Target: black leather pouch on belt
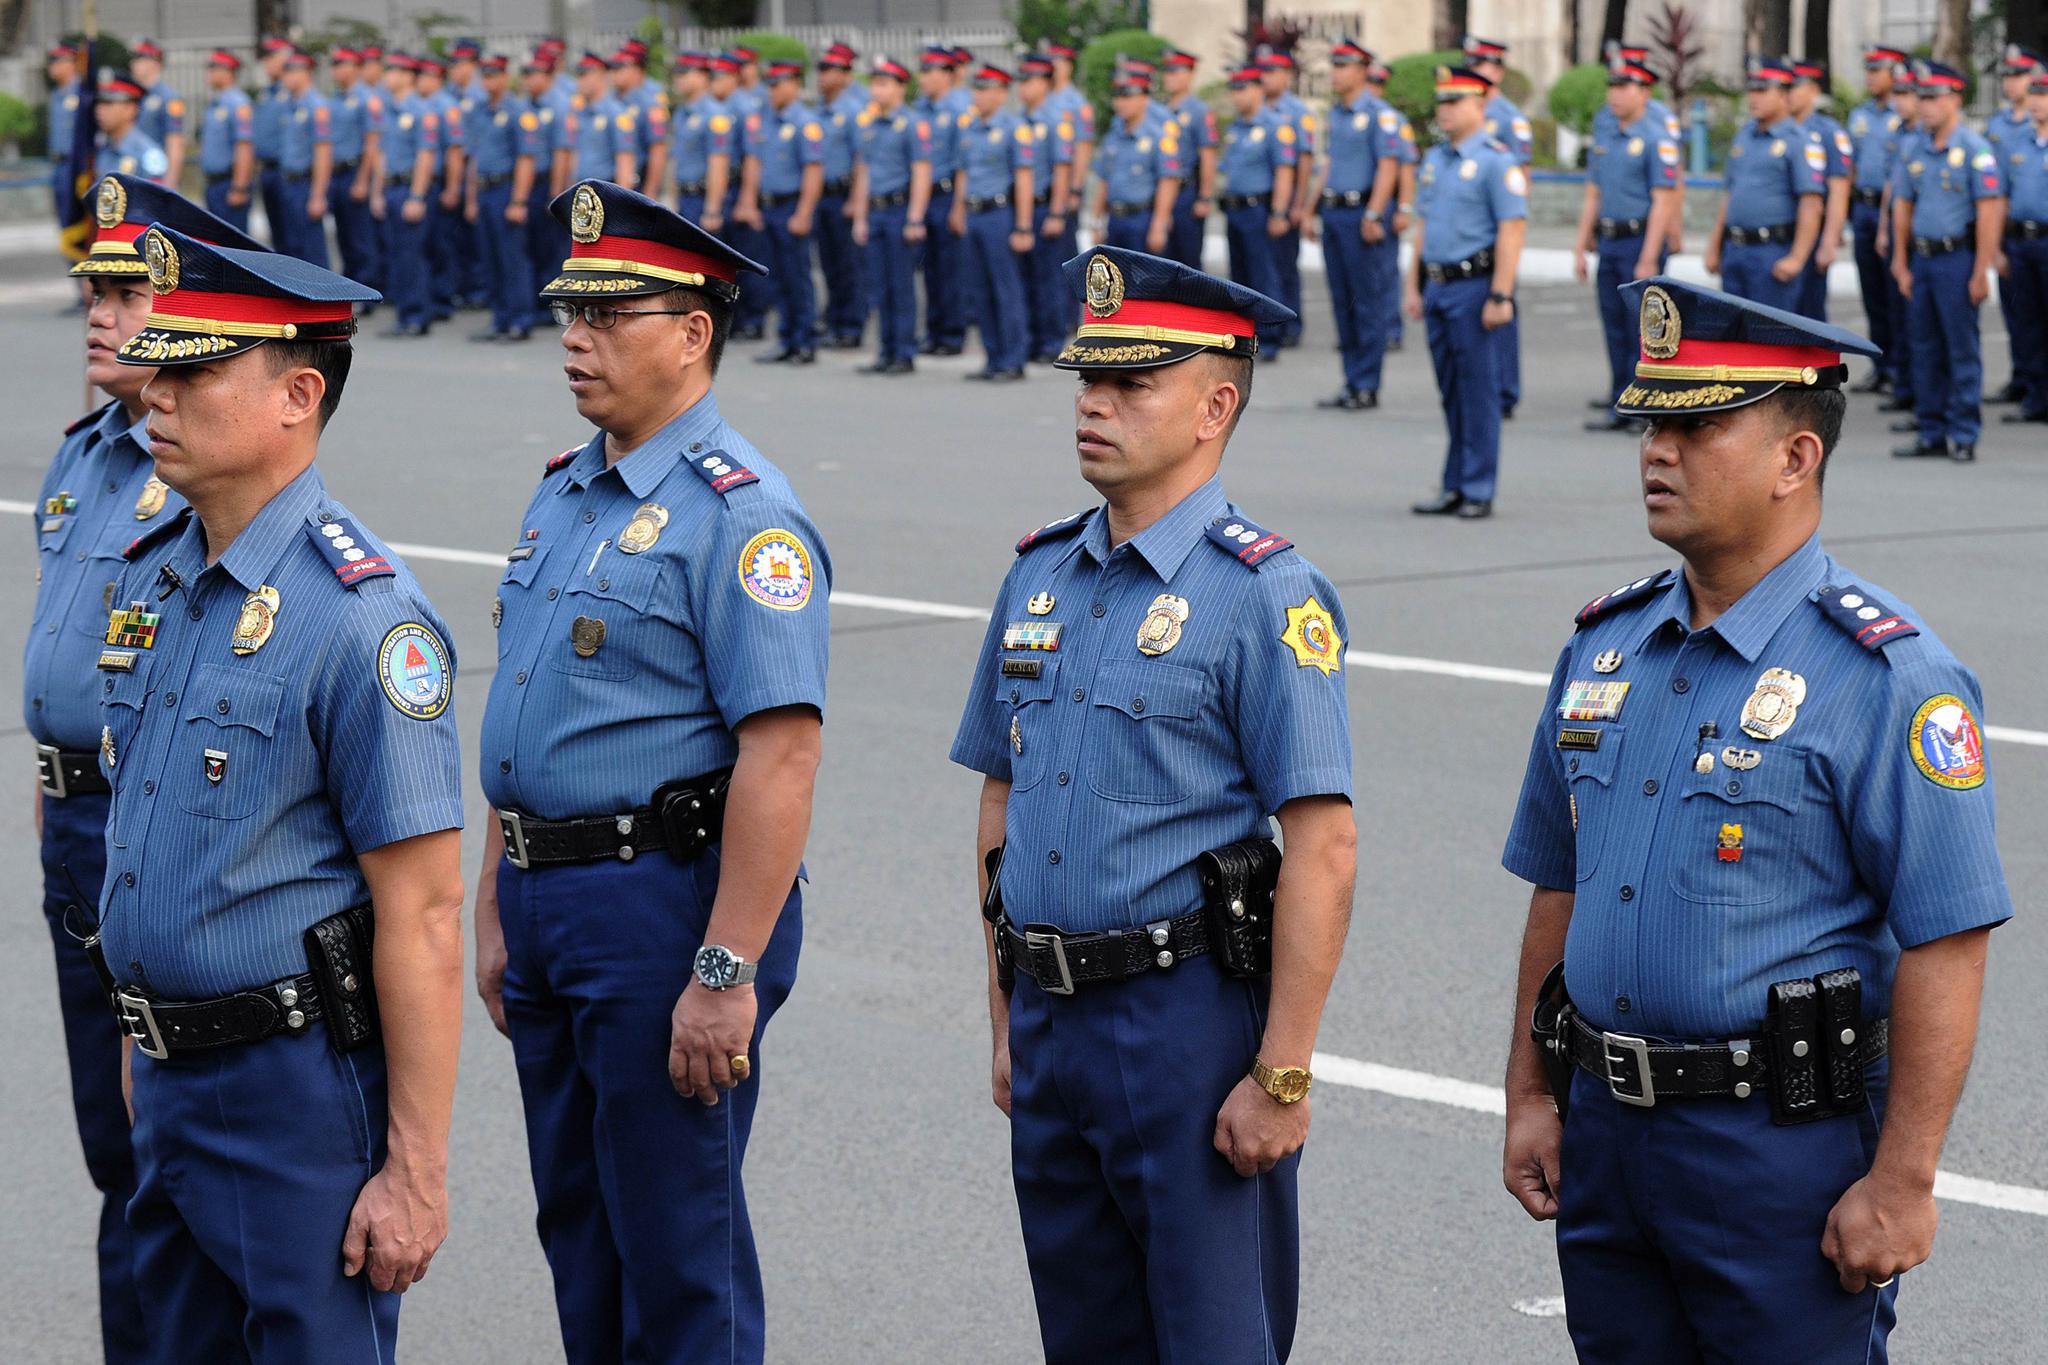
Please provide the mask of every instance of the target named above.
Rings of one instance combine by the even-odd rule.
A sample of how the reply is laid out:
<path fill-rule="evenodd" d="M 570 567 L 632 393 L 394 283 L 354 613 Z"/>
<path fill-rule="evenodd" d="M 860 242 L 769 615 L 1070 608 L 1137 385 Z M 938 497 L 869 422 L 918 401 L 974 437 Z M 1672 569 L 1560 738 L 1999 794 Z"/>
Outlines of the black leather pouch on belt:
<path fill-rule="evenodd" d="M 1572 1008 L 1564 977 L 1564 963 L 1560 960 L 1546 975 L 1532 1011 L 1531 1032 L 1560 1120 L 1567 1115 L 1574 1067 L 1569 1057 L 1567 1036 Z"/>
<path fill-rule="evenodd" d="M 1006 845 L 999 844 L 987 852 L 984 859 L 988 880 L 988 888 L 982 904 L 982 916 L 994 929 L 993 941 L 998 987 L 1006 993 L 1014 987 L 1015 969 L 1000 890 L 999 876 Z"/>
<path fill-rule="evenodd" d="M 381 1037 L 372 974 L 373 911 L 368 905 L 343 911 L 315 923 L 304 935 L 309 971 L 317 984 L 323 1014 L 334 1050 L 344 1053 L 363 1048 Z"/>
<path fill-rule="evenodd" d="M 1844 968 L 1806 980 L 1785 981 L 1770 986 L 1765 1025 L 1770 1053 L 1770 1088 L 1773 1123 L 1783 1127 L 1860 1111 L 1866 1104 L 1860 972 Z"/>
<path fill-rule="evenodd" d="M 1283 855 L 1273 840 L 1255 837 L 1205 852 L 1197 859 L 1210 951 L 1226 974 L 1241 978 L 1267 975 L 1271 969 L 1271 945 L 1275 890 Z"/>

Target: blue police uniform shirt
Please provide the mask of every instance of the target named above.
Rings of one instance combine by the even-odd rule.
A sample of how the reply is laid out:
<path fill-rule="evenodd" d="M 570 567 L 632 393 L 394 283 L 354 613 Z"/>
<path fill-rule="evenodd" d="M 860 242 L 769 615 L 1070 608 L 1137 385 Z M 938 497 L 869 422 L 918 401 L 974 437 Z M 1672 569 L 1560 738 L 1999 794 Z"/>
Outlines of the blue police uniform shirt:
<path fill-rule="evenodd" d="M 310 467 L 274 496 L 210 568 L 203 529 L 193 517 L 136 552 L 115 594 L 116 611 L 138 602 L 160 618 L 146 649 L 118 640 L 105 651 L 132 660 L 129 669 L 98 672 L 103 723 L 102 768 L 113 784 L 100 919 L 106 958 L 117 979 L 174 1000 L 206 998 L 259 986 L 307 970 L 303 931 L 326 916 L 369 902 L 357 855 L 406 839 L 462 826 L 461 768 L 452 699 L 455 659 L 447 630 L 407 568 L 327 494 L 317 468 Z M 277 598 L 273 629 L 252 653 L 238 634 L 246 600 L 267 586 Z M 166 567 L 182 582 L 164 598 Z"/>
<path fill-rule="evenodd" d="M 1253 117 L 1236 119 L 1224 132 L 1218 167 L 1223 193 L 1233 196 L 1247 194 L 1269 195 L 1274 187 L 1278 168 L 1298 164 L 1295 126 L 1270 107 L 1262 107 Z"/>
<path fill-rule="evenodd" d="M 1071 84 L 1048 93 L 1046 103 L 1054 113 L 1066 115 L 1066 121 L 1072 130 L 1071 137 L 1078 143 L 1095 144 L 1097 137 L 1093 107 L 1079 88 Z"/>
<path fill-rule="evenodd" d="M 2015 140 L 2030 140 L 2032 136 L 2032 121 L 2023 108 L 2015 110 L 2010 107 L 2003 107 L 1992 112 L 1985 121 L 1984 136 L 1994 149 L 2002 151 L 2006 143 Z"/>
<path fill-rule="evenodd" d="M 1031 124 L 1007 109 L 1000 109 L 988 119 L 975 114 L 961 133 L 959 173 L 966 175 L 965 193 L 971 199 L 1011 194 L 1018 170 L 1034 170 L 1037 159 Z"/>
<path fill-rule="evenodd" d="M 53 175 L 61 183 L 65 173 L 65 163 L 74 137 L 82 87 L 79 81 L 75 79 L 52 91 L 47 113 L 47 142 L 53 165 Z"/>
<path fill-rule="evenodd" d="M 139 128 L 131 127 L 121 138 L 112 141 L 101 133 L 95 164 L 96 174 L 102 176 L 114 173 L 138 175 L 161 184 L 168 173 L 168 158 L 160 146 L 141 132 Z"/>
<path fill-rule="evenodd" d="M 359 82 L 345 92 L 337 93 L 329 102 L 334 164 L 339 167 L 360 163 L 368 133 L 381 132 L 379 122 L 383 105 L 382 97 Z"/>
<path fill-rule="evenodd" d="M 1110 203 L 1142 204 L 1149 210 L 1161 179 L 1180 179 L 1187 173 L 1182 158 L 1186 146 L 1180 141 L 1178 126 L 1172 119 L 1156 120 L 1146 116 L 1134 130 L 1121 119 L 1115 119 L 1101 139 L 1091 170 L 1106 183 Z"/>
<path fill-rule="evenodd" d="M 958 160 L 958 118 L 949 110 L 928 97 L 920 96 L 912 106 L 914 114 L 929 124 L 932 145 L 931 152 L 935 192 L 944 183 L 949 181 Z"/>
<path fill-rule="evenodd" d="M 281 81 L 271 83 L 256 102 L 254 137 L 257 157 L 263 161 L 276 161 L 281 153 L 290 98 Z"/>
<path fill-rule="evenodd" d="M 573 122 L 574 150 L 574 179 L 615 180 L 616 158 L 620 152 L 632 150 L 630 127 L 621 127 L 621 119 L 627 112 L 609 94 L 593 102 L 585 102 L 579 96 Z"/>
<path fill-rule="evenodd" d="M 1187 152 L 1187 162 L 1190 169 L 1188 184 L 1192 185 L 1194 178 L 1192 172 L 1201 151 L 1220 146 L 1220 133 L 1213 112 L 1201 97 L 1191 90 L 1176 102 L 1168 102 L 1165 106 L 1168 115 L 1180 125 L 1180 139 Z"/>
<path fill-rule="evenodd" d="M 705 93 L 679 111 L 671 121 L 671 163 L 679 185 L 702 185 L 708 177 L 710 149 L 710 120 L 723 106 L 711 96 Z"/>
<path fill-rule="evenodd" d="M 1418 174 L 1417 210 L 1424 220 L 1423 258 L 1428 263 L 1448 264 L 1464 261 L 1496 242 L 1500 222 L 1527 218 L 1527 179 L 1512 151 L 1480 130 L 1458 143 L 1444 142 L 1429 148 Z"/>
<path fill-rule="evenodd" d="M 1746 120 L 1731 145 L 1724 178 L 1727 201 L 1727 225 L 1746 229 L 1787 226 L 1795 221 L 1801 196 L 1823 194 L 1827 153 L 1789 117 L 1766 129 L 1755 120 Z"/>
<path fill-rule="evenodd" d="M 1397 132 L 1399 141 L 1395 148 L 1395 154 L 1398 161 L 1405 165 L 1413 165 L 1419 163 L 1421 154 L 1416 142 L 1412 126 L 1406 116 L 1393 106 L 1387 105 L 1395 113 L 1397 120 Z"/>
<path fill-rule="evenodd" d="M 1025 109 L 1019 115 L 1030 128 L 1034 150 L 1033 163 L 1033 193 L 1041 198 L 1049 194 L 1055 170 L 1059 166 L 1072 166 L 1075 141 L 1070 120 L 1052 107 L 1047 99 L 1035 109 Z"/>
<path fill-rule="evenodd" d="M 868 190 L 871 198 L 907 192 L 915 163 L 933 163 L 935 135 L 930 119 L 925 115 L 900 106 L 892 115 L 870 110 L 861 116 L 864 120 L 859 129 L 858 157 L 868 168 Z"/>
<path fill-rule="evenodd" d="M 231 174 L 236 147 L 241 143 L 253 141 L 254 109 L 246 94 L 236 86 L 218 94 L 209 106 L 202 123 L 200 138 L 200 164 L 203 172 L 211 178 Z"/>
<path fill-rule="evenodd" d="M 1853 181 L 1855 171 L 1853 142 L 1844 126 L 1829 115 L 1817 109 L 1802 120 L 1793 120 L 1822 146 L 1825 156 L 1824 180 L 1840 178 Z"/>
<path fill-rule="evenodd" d="M 1401 115 L 1382 101 L 1362 91 L 1349 100 L 1331 107 L 1327 134 L 1329 166 L 1325 191 L 1337 193 L 1369 193 L 1374 185 L 1380 160 L 1397 157 Z"/>
<path fill-rule="evenodd" d="M 440 114 L 423 98 L 415 92 L 396 102 L 382 139 L 383 157 L 387 177 L 398 177 L 409 183 L 421 150 L 428 152 L 434 161 L 438 161 L 440 137 Z"/>
<path fill-rule="evenodd" d="M 1029 536 L 1000 590 L 950 756 L 954 762 L 1009 784 L 1001 890 L 1012 918 L 1075 932 L 1125 928 L 1191 912 L 1202 898 L 1193 862 L 1203 851 L 1269 832 L 1268 819 L 1291 799 L 1351 793 L 1351 753 L 1341 657 L 1346 632 L 1342 604 L 1328 579 L 1284 540 L 1251 525 L 1212 478 L 1146 530 L 1112 549 L 1105 513 L 1097 508 Z M 1176 638 L 1156 656 L 1140 652 L 1140 629 L 1162 604 L 1182 614 Z M 1032 615 L 1032 599 L 1052 599 L 1050 612 Z M 1274 539 L 1281 548 L 1243 560 Z"/>
<path fill-rule="evenodd" d="M 831 568 L 825 545 L 782 474 L 722 418 L 709 394 L 609 470 L 602 433 L 550 469 L 529 507 L 499 591 L 498 661 L 482 722 L 481 785 L 490 804 L 553 820 L 614 814 L 645 805 L 657 785 L 730 768 L 738 752 L 733 728 L 755 713 L 791 705 L 824 709 Z M 602 642 L 587 656 L 578 649 L 597 628 L 602 621 Z M 648 529 L 657 537 L 637 553 L 627 552 Z"/>
<path fill-rule="evenodd" d="M 436 175 L 445 169 L 449 153 L 456 150 L 466 150 L 468 139 L 463 110 L 459 101 L 445 85 L 433 94 L 424 97 L 425 101 L 439 116 L 439 139 L 435 157 Z"/>
<path fill-rule="evenodd" d="M 824 129 L 814 108 L 797 99 L 778 111 L 771 105 L 748 119 L 747 152 L 761 161 L 759 191 L 763 194 L 786 195 L 798 192 L 805 167 L 822 163 Z"/>
<path fill-rule="evenodd" d="M 1925 130 L 1915 126 L 1902 129 L 1896 143 L 1889 186 L 1895 198 L 1903 194 L 1908 175 L 1908 169 L 1925 145 Z"/>
<path fill-rule="evenodd" d="M 1268 101 L 1266 107 L 1274 111 L 1284 120 L 1292 124 L 1297 138 L 1297 153 L 1302 158 L 1312 157 L 1317 151 L 1317 121 L 1306 103 L 1291 91 L 1283 91 L 1280 95 Z"/>
<path fill-rule="evenodd" d="M 1587 170 L 1599 193 L 1598 214 L 1603 219 L 1625 220 L 1648 219 L 1654 190 L 1676 188 L 1679 177 L 1679 150 L 1676 142 L 1665 136 L 1664 125 L 1646 112 L 1624 126 L 1611 118 L 1604 129 L 1596 127 Z"/>
<path fill-rule="evenodd" d="M 1533 130 L 1529 120 L 1511 100 L 1496 92 L 1489 97 L 1486 104 L 1484 132 L 1507 147 L 1518 163 L 1526 166 L 1533 158 Z"/>
<path fill-rule="evenodd" d="M 1852 187 L 1859 190 L 1882 190 L 1890 177 L 1901 130 L 1901 120 L 1884 102 L 1867 100 L 1851 111 L 1846 130 L 1850 139 L 1855 173 Z"/>
<path fill-rule="evenodd" d="M 1662 135 L 1676 143 L 1681 139 L 1681 125 L 1675 113 L 1661 101 L 1653 97 L 1646 101 L 1644 115 Z M 1604 102 L 1594 116 L 1592 131 L 1596 137 L 1604 131 L 1612 133 L 1618 126 L 1618 120 L 1613 110 Z"/>
<path fill-rule="evenodd" d="M 279 160 L 282 170 L 292 174 L 308 173 L 311 169 L 317 143 L 332 141 L 332 120 L 328 100 L 317 91 L 309 89 L 292 101 Z"/>
<path fill-rule="evenodd" d="M 2048 222 L 2048 137 L 2030 131 L 2024 139 L 2012 137 L 2004 142 L 2004 170 L 2009 188 L 2009 222 Z"/>
<path fill-rule="evenodd" d="M 759 86 L 742 86 L 736 86 L 728 101 L 735 113 L 743 119 L 746 115 L 758 112 L 765 107 L 767 102 L 765 90 Z"/>
<path fill-rule="evenodd" d="M 550 154 L 567 150 L 573 153 L 575 146 L 575 114 L 578 107 L 577 97 L 558 80 L 544 91 L 539 102 L 554 113 L 552 119 L 547 121 L 552 129 Z"/>
<path fill-rule="evenodd" d="M 1978 680 L 1907 609 L 1862 583 L 1828 555 L 1816 535 L 1706 628 L 1690 631 L 1690 598 L 1682 573 L 1640 582 L 1640 597 L 1591 620 L 1562 650 L 1537 728 L 1502 864 L 1527 882 L 1575 894 L 1565 958 L 1571 996 L 1594 1027 L 1678 1039 L 1756 1037 L 1771 984 L 1849 966 L 1861 971 L 1866 1015 L 1887 1014 L 1899 950 L 2004 920 L 2013 912 L 1994 841 L 1993 792 L 1984 765 Z M 1746 708 L 1772 669 L 1797 677 L 1790 723 L 1767 741 L 1742 730 Z"/>
<path fill-rule="evenodd" d="M 542 145 L 539 118 L 525 102 L 508 94 L 494 104 L 487 100 L 473 112 L 470 151 L 480 177 L 509 177 L 513 173 L 518 157 L 537 156 Z"/>
<path fill-rule="evenodd" d="M 2006 188 L 1996 154 L 1985 137 L 1958 123 L 1943 144 L 1928 133 L 1916 144 L 1901 180 L 1898 197 L 1913 205 L 1911 228 L 1912 236 L 1935 238 L 1963 235 L 1971 230 L 1976 218 L 1976 201 L 2004 196 Z"/>
<path fill-rule="evenodd" d="M 166 144 L 170 135 L 183 133 L 186 110 L 184 100 L 168 83 L 160 82 L 145 92 L 138 111 L 137 126 L 152 140 L 162 145 Z"/>
<path fill-rule="evenodd" d="M 857 84 L 851 84 L 821 112 L 826 134 L 823 163 L 825 180 L 828 185 L 849 180 L 852 174 L 856 136 L 860 127 L 860 117 L 869 107 L 867 97 Z"/>
<path fill-rule="evenodd" d="M 34 613 L 23 660 L 26 725 L 35 741 L 75 752 L 90 752 L 98 746 L 101 723 L 94 669 L 102 649 L 108 613 L 124 567 L 123 552 L 135 538 L 176 515 L 184 500 L 157 480 L 142 418 L 130 424 L 119 403 L 111 403 L 70 429 L 45 477 L 36 510 L 38 565 Z"/>
<path fill-rule="evenodd" d="M 670 109 L 666 97 L 653 82 L 644 81 L 627 95 L 617 97 L 632 117 L 627 129 L 631 133 L 636 161 L 643 168 L 654 147 L 669 140 Z"/>

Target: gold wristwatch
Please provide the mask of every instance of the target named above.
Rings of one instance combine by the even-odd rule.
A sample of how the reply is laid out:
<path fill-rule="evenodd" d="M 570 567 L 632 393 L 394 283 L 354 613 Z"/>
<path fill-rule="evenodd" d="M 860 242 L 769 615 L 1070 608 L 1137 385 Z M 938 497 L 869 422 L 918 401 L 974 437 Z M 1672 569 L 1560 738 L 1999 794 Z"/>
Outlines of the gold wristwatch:
<path fill-rule="evenodd" d="M 1253 1080 L 1278 1102 L 1284 1105 L 1297 1103 L 1307 1096 L 1313 1079 L 1310 1071 L 1300 1067 L 1285 1067 L 1275 1068 L 1255 1058 L 1251 1071 Z"/>

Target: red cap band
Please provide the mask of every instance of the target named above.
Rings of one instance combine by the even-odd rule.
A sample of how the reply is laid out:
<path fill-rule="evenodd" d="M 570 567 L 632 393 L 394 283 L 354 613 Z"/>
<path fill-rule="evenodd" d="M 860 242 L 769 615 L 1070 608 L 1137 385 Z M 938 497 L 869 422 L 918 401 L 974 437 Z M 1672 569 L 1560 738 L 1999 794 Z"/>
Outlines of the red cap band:
<path fill-rule="evenodd" d="M 1254 334 L 1254 325 L 1249 317 L 1229 311 L 1156 300 L 1133 300 L 1126 302 L 1111 315 L 1098 315 L 1084 305 L 1084 322 L 1134 327 L 1159 327 L 1185 331 L 1227 334 L 1247 338 Z"/>
<path fill-rule="evenodd" d="M 636 262 L 657 267 L 665 271 L 698 274 L 734 284 L 738 278 L 732 266 L 722 261 L 645 239 L 606 234 L 591 243 L 572 242 L 571 258 L 594 258 L 624 261 L 629 267 Z"/>
<path fill-rule="evenodd" d="M 152 311 L 158 314 L 226 323 L 249 323 L 274 325 L 349 322 L 353 316 L 350 302 L 318 302 L 230 293 L 216 293 L 180 289 L 170 294 L 157 296 Z"/>
<path fill-rule="evenodd" d="M 1675 355 L 1663 358 L 1653 358 L 1645 351 L 1641 353 L 1641 360 L 1660 366 L 1700 366 L 1826 368 L 1839 365 L 1843 362 L 1839 352 L 1820 347 L 1792 347 L 1749 342 L 1681 340 Z"/>

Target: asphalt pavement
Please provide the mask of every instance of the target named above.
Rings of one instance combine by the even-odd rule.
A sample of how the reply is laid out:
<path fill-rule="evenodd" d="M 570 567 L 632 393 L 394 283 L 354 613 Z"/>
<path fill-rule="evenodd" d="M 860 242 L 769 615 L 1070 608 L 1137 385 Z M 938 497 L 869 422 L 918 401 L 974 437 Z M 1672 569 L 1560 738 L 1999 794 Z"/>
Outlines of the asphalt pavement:
<path fill-rule="evenodd" d="M 1377 413 L 1316 410 L 1338 383 L 1327 300 L 1313 278 L 1306 345 L 1259 369 L 1253 404 L 1223 465 L 1227 489 L 1251 517 L 1289 536 L 1337 582 L 1347 606 L 1360 868 L 1353 929 L 1320 1042 L 1357 1084 L 1319 1084 L 1303 1171 L 1302 1362 L 1568 1361 L 1551 1238 L 1500 1189 L 1498 1118 L 1485 1112 L 1508 1044 L 1515 954 L 1529 891 L 1497 865 L 1545 675 L 1579 605 L 1672 561 L 1644 532 L 1632 439 L 1580 431 L 1605 370 L 1588 290 L 1535 287 L 1524 296 L 1524 403 L 1507 430 L 1496 517 L 1472 524 L 1412 518 L 1406 506 L 1435 487 L 1444 434 L 1420 327 L 1392 358 Z M 908 379 L 857 376 L 861 353 L 828 353 L 804 370 L 753 365 L 755 347 L 734 346 L 718 388 L 723 412 L 790 476 L 828 540 L 836 572 L 831 686 L 799 983 L 756 1064 L 763 1095 L 746 1173 L 768 1287 L 770 1358 L 780 1362 L 1007 1362 L 1033 1359 L 1037 1336 L 1007 1173 L 1006 1123 L 988 1102 L 988 1050 L 971 843 L 979 778 L 945 761 L 987 607 L 1021 533 L 1092 502 L 1074 469 L 1071 377 L 1040 368 L 1010 387 L 961 383 L 980 357 L 925 363 Z M 1838 558 L 1907 604 L 1982 675 L 2016 920 L 1995 933 L 1978 1060 L 1943 1163 L 1975 1200 L 1947 1199 L 1933 1261 L 1903 1280 L 1893 1359 L 1908 1362 L 2040 1362 L 2048 1349 L 2048 1149 L 2044 1144 L 2048 857 L 2039 813 L 2048 806 L 2048 647 L 2037 624 L 2048 552 L 2048 429 L 1989 425 L 1975 466 L 1891 460 L 1884 417 L 1860 397 L 1827 478 L 1826 541 Z M 585 439 L 546 334 L 522 346 L 466 345 L 469 316 L 424 341 L 386 341 L 372 320 L 320 463 L 331 490 L 387 541 L 428 548 L 410 562 L 456 634 L 458 711 L 471 754 L 493 660 L 489 614 L 501 556 L 548 457 Z M 94 1358 L 93 1200 L 72 1129 L 28 805 L 30 744 L 17 721 L 6 729 L 22 795 L 0 827 L 0 866 L 16 866 L 13 913 L 0 917 L 0 980 L 9 1044 L 0 1063 L 0 1337 L 23 1362 Z M 452 1146 L 452 1237 L 403 1310 L 401 1357 L 437 1365 L 559 1361 L 548 1273 L 539 1251 L 510 1050 L 471 1000 Z M 0 451 L 0 638 L 22 638 L 35 589 L 28 507 L 62 427 L 82 410 L 79 326 L 17 267 L 0 299 L 9 356 L 0 390 L 8 437 Z M 2007 372 L 1996 310 L 1985 312 L 1990 383 Z M 471 787 L 467 864 L 475 868 L 485 810 Z M 18 655 L 4 653 L 0 684 L 18 696 Z"/>

